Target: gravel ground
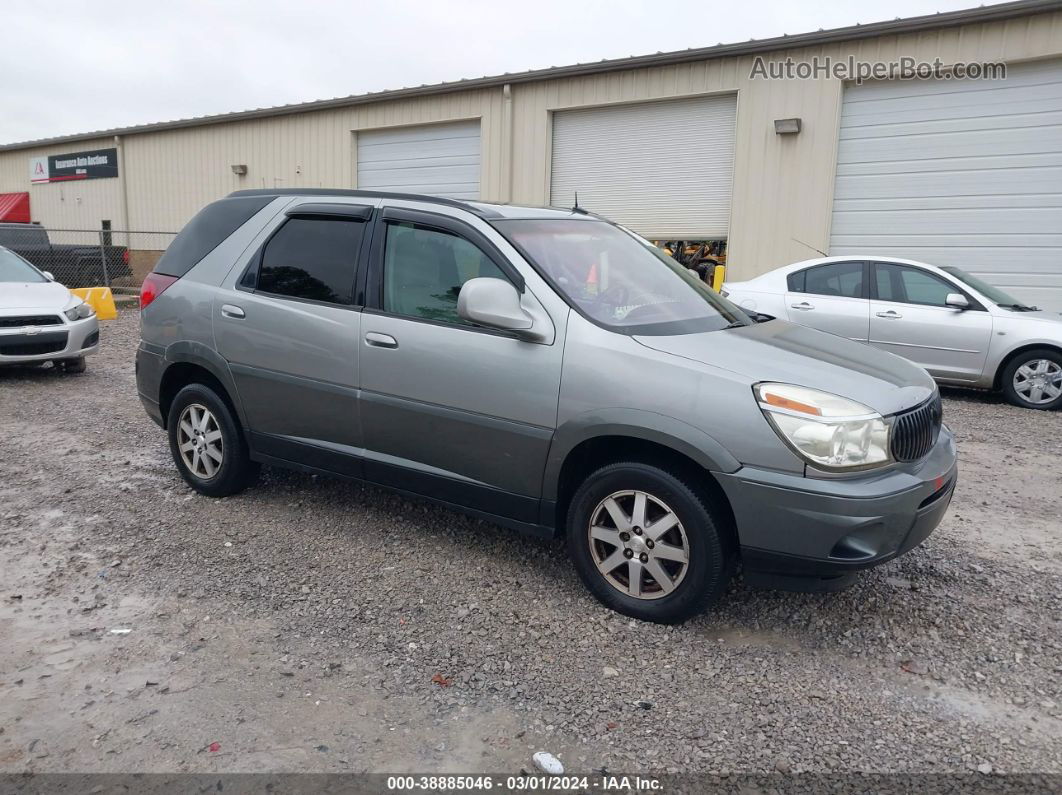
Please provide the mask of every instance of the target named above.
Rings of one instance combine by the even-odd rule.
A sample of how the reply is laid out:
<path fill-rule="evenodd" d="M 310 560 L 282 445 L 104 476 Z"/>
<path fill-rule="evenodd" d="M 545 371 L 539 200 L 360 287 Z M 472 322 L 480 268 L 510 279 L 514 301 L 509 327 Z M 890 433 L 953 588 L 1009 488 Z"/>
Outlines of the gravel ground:
<path fill-rule="evenodd" d="M 760 772 L 1062 772 L 1062 496 L 1058 469 L 1062 415 L 1022 411 L 989 396 L 946 390 L 945 419 L 958 435 L 962 465 L 958 492 L 943 525 L 922 548 L 867 575 L 840 594 L 800 595 L 749 589 L 738 579 L 719 608 L 679 628 L 640 624 L 604 610 L 583 590 L 560 544 L 527 540 L 483 521 L 336 480 L 266 469 L 259 487 L 221 502 L 193 494 L 175 473 L 162 432 L 147 419 L 135 396 L 133 365 L 138 316 L 128 309 L 103 330 L 103 351 L 80 377 L 46 370 L 0 370 L 0 771 L 517 771 L 540 748 L 557 753 L 570 770 Z"/>

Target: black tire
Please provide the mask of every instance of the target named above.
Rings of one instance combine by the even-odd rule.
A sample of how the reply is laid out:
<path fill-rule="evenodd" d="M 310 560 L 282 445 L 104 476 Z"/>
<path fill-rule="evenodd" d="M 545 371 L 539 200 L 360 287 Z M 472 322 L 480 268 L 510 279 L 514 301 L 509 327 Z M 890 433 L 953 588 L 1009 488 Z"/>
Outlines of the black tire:
<path fill-rule="evenodd" d="M 61 365 L 64 372 L 67 373 L 84 373 L 86 370 L 86 362 L 85 357 L 77 357 L 79 358 L 74 358 L 59 360 L 57 364 Z"/>
<path fill-rule="evenodd" d="M 634 462 L 624 462 L 606 466 L 589 475 L 573 496 L 567 519 L 567 536 L 569 551 L 578 572 L 588 589 L 606 606 L 618 612 L 642 620 L 668 624 L 681 622 L 702 611 L 722 595 L 733 573 L 733 545 L 726 530 L 725 521 L 705 496 L 689 486 L 681 477 L 651 465 Z M 644 492 L 670 509 L 681 523 L 688 549 L 688 567 L 671 592 L 648 599 L 638 598 L 623 591 L 601 572 L 594 560 L 595 548 L 589 534 L 594 513 L 608 496 L 626 490 Z M 608 547 L 597 546 L 599 556 Z"/>
<path fill-rule="evenodd" d="M 1052 410 L 1062 408 L 1062 394 L 1050 401 L 1040 403 L 1028 401 L 1017 389 L 1014 383 L 1016 374 L 1024 366 L 1034 362 L 1045 361 L 1052 362 L 1062 369 L 1062 352 L 1048 348 L 1026 351 L 1015 357 L 1006 365 L 1001 376 L 1001 383 L 1002 391 L 1007 401 L 1018 407 L 1042 410 Z"/>
<path fill-rule="evenodd" d="M 246 442 L 227 403 L 209 386 L 199 383 L 193 383 L 182 388 L 174 398 L 168 411 L 167 426 L 171 453 L 182 478 L 196 491 L 209 497 L 224 497 L 239 493 L 256 480 L 260 469 L 259 464 L 250 459 Z M 222 460 L 213 475 L 208 477 L 192 471 L 179 450 L 178 433 L 181 418 L 187 408 L 194 405 L 204 406 L 212 415 L 221 434 L 222 448 Z"/>

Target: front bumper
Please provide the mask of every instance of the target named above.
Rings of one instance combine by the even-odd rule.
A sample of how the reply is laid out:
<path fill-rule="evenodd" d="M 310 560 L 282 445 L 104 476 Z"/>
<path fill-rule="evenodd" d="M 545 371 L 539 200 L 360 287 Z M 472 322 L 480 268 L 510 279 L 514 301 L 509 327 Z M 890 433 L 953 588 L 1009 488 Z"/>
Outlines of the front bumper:
<path fill-rule="evenodd" d="M 64 320 L 61 324 L 53 325 L 0 328 L 0 365 L 13 365 L 83 357 L 97 352 L 99 347 L 99 327 L 97 316 L 93 316 L 72 322 Z"/>
<path fill-rule="evenodd" d="M 863 476 L 818 479 L 749 468 L 718 476 L 734 511 L 746 577 L 752 584 L 817 589 L 841 587 L 851 581 L 853 572 L 886 562 L 921 544 L 934 531 L 946 512 L 956 485 L 958 472 L 956 448 L 951 432 L 943 425 L 934 448 L 922 461 Z"/>

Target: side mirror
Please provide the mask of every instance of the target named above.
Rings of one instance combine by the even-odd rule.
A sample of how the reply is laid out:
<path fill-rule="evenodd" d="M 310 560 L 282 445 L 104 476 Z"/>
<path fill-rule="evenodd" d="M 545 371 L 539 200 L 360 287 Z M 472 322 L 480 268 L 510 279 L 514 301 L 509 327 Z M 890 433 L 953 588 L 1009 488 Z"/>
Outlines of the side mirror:
<path fill-rule="evenodd" d="M 48 271 L 43 271 L 42 274 L 44 277 L 50 281 L 55 281 L 55 279 L 52 273 Z"/>
<path fill-rule="evenodd" d="M 484 277 L 470 279 L 462 286 L 458 298 L 458 314 L 461 318 L 478 325 L 509 331 L 529 331 L 534 324 L 532 318 L 521 306 L 520 295 L 511 283 L 503 279 Z"/>
<path fill-rule="evenodd" d="M 963 294 L 955 293 L 949 293 L 946 297 L 945 302 L 946 306 L 961 310 L 969 309 L 970 305 L 969 302 Z"/>

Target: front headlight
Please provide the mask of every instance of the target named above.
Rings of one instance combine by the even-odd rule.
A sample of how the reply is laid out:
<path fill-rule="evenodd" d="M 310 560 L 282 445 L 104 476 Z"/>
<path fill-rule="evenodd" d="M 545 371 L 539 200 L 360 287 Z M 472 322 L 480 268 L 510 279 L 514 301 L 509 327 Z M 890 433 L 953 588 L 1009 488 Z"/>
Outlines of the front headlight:
<path fill-rule="evenodd" d="M 94 314 L 94 310 L 90 304 L 81 301 L 63 312 L 70 321 L 74 321 L 87 318 Z"/>
<path fill-rule="evenodd" d="M 814 465 L 828 469 L 853 469 L 870 467 L 890 462 L 889 427 L 881 415 L 864 405 L 839 396 L 806 387 L 776 383 L 761 383 L 754 387 L 760 408 L 781 438 L 798 454 Z"/>

